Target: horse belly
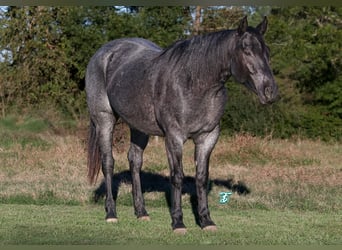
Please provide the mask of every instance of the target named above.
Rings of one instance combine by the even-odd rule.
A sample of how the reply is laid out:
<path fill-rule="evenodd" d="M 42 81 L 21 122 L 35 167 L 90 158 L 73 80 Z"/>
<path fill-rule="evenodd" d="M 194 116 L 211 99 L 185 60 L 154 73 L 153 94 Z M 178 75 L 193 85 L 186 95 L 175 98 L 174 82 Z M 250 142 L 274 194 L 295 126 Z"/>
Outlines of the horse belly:
<path fill-rule="evenodd" d="M 107 91 L 109 97 L 110 103 L 113 109 L 129 126 L 134 128 L 149 135 L 155 135 L 162 136 L 163 134 L 156 120 L 152 99 L 151 90 L 147 87 L 137 81 L 125 82 L 123 85 L 117 84 L 112 88 Z"/>

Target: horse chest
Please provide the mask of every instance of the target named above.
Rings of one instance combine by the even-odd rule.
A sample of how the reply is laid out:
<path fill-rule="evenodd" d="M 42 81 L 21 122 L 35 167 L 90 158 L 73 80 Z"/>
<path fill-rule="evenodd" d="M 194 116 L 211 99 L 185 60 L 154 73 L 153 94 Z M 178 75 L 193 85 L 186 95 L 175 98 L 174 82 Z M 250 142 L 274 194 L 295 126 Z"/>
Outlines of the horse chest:
<path fill-rule="evenodd" d="M 226 88 L 222 88 L 218 91 L 210 92 L 204 96 L 199 100 L 191 106 L 196 107 L 189 115 L 188 121 L 191 125 L 192 132 L 200 131 L 210 131 L 216 127 L 220 120 L 224 112 L 224 108 L 227 100 Z"/>
<path fill-rule="evenodd" d="M 198 92 L 194 91 L 190 91 L 186 93 L 181 91 L 176 93 L 170 90 L 161 98 L 159 100 L 155 105 L 158 123 L 162 126 L 164 131 L 168 131 L 176 129 L 186 137 L 190 137 L 195 134 L 204 132 L 208 132 L 214 129 L 218 124 L 223 114 L 225 105 L 227 98 L 226 90 L 223 85 L 221 86 L 216 86 L 207 90 Z"/>

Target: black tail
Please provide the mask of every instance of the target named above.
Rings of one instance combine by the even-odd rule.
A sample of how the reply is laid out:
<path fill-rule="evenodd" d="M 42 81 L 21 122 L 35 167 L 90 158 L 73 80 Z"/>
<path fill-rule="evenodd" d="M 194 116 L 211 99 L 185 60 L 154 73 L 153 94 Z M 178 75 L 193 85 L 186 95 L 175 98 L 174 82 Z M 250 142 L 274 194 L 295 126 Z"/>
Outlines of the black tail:
<path fill-rule="evenodd" d="M 98 140 L 96 132 L 96 127 L 93 121 L 90 121 L 90 126 L 88 142 L 88 164 L 87 162 L 88 168 L 88 177 L 90 184 L 94 184 L 96 182 L 100 169 L 101 165 L 100 164 L 100 154 Z"/>

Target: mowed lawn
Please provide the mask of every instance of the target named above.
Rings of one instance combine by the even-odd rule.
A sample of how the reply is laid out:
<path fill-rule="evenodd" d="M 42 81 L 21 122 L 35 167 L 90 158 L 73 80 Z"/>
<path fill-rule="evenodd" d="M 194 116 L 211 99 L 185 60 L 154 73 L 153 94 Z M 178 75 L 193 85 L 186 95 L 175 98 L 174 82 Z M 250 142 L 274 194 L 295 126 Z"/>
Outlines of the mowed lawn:
<path fill-rule="evenodd" d="M 188 229 L 187 235 L 176 235 L 172 232 L 168 203 L 169 186 L 167 161 L 162 138 L 151 138 L 150 143 L 145 152 L 142 179 L 146 206 L 152 221 L 140 221 L 135 218 L 132 205 L 130 177 L 126 157 L 126 153 L 129 146 L 127 133 L 115 140 L 114 154 L 116 159 L 115 176 L 117 183 L 117 210 L 120 222 L 113 224 L 107 224 L 104 219 L 103 193 L 101 176 L 94 187 L 87 183 L 86 154 L 86 133 L 57 135 L 46 129 L 40 121 L 32 120 L 10 120 L 0 123 L 0 245 L 17 244 L 59 244 L 96 244 L 100 245 L 117 244 L 202 244 L 223 245 L 227 244 L 242 245 L 321 245 L 342 244 L 342 145 L 338 143 L 330 143 L 297 139 L 287 140 L 254 137 L 249 135 L 221 136 L 212 156 L 210 170 L 209 203 L 212 217 L 218 227 L 218 232 L 203 232 L 196 223 L 194 211 L 196 200 L 195 196 L 193 152 L 194 148 L 191 142 L 185 144 L 183 157 L 185 173 L 183 203 L 184 221 Z M 220 191 L 232 191 L 233 194 L 228 204 L 219 204 L 219 195 Z"/>
<path fill-rule="evenodd" d="M 257 209 L 240 210 L 232 209 L 227 206 L 221 209 L 212 209 L 212 215 L 218 226 L 218 232 L 204 232 L 196 224 L 190 208 L 184 209 L 185 221 L 188 227 L 187 235 L 175 235 L 170 228 L 170 221 L 168 209 L 164 207 L 156 207 L 150 208 L 151 221 L 140 221 L 133 217 L 132 207 L 118 205 L 120 220 L 117 224 L 106 223 L 103 219 L 103 212 L 99 207 L 88 205 L 79 206 L 49 205 L 40 206 L 34 205 L 15 205 L 1 204 L 1 219 L 0 238 L 1 244 L 39 244 L 59 244 L 63 245 L 78 244 L 97 244 L 101 245 L 116 244 L 124 245 L 132 244 L 206 244 L 221 245 L 225 244 L 242 245 L 299 245 L 342 244 L 341 237 L 341 225 L 342 213 L 303 212 L 285 211 L 268 211 Z"/>

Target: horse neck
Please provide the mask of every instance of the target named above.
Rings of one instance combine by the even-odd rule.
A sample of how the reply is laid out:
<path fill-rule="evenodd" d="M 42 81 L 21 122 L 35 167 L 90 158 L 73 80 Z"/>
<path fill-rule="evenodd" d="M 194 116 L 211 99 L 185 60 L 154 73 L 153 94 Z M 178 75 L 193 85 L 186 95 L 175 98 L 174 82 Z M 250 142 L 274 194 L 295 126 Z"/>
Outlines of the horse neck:
<path fill-rule="evenodd" d="M 161 52 L 153 61 L 153 63 L 149 69 L 150 74 L 158 77 L 158 81 L 173 82 L 177 82 L 185 84 L 193 89 L 204 90 L 210 88 L 214 85 L 223 84 L 231 74 L 231 56 L 234 52 L 235 46 L 234 32 L 228 30 L 200 36 L 196 36 L 188 40 L 180 41 Z"/>
<path fill-rule="evenodd" d="M 219 32 L 213 33 L 200 37 L 200 36 L 193 39 L 203 40 L 193 44 L 193 50 L 199 52 L 198 54 L 194 53 L 192 55 L 192 60 L 199 62 L 193 69 L 192 77 L 193 81 L 197 80 L 199 85 L 205 85 L 222 84 L 228 79 L 231 74 L 231 69 L 230 71 L 231 63 L 231 56 L 234 52 L 235 48 L 234 33 L 230 31 L 223 31 Z"/>

